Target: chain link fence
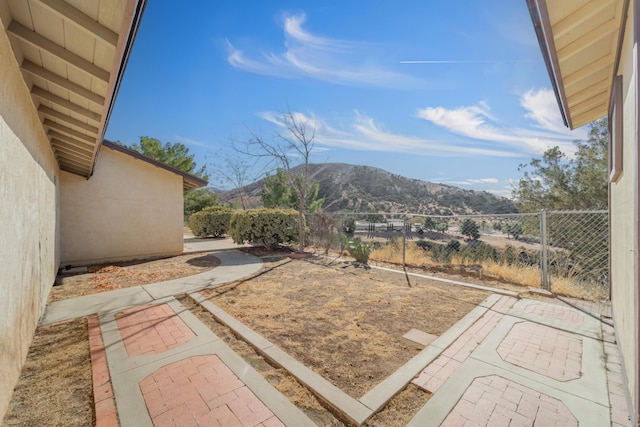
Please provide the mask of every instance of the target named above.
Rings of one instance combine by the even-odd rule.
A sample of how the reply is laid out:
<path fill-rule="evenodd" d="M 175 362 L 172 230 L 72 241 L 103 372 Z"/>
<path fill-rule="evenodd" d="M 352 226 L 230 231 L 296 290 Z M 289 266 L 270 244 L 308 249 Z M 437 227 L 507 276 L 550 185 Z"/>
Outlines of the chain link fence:
<path fill-rule="evenodd" d="M 432 215 L 376 213 L 321 213 L 308 215 L 309 243 L 328 253 L 330 249 L 344 253 L 355 243 L 362 243 L 368 248 L 370 261 L 399 264 L 404 268 L 411 267 L 485 279 L 492 279 L 507 283 L 546 289 L 558 294 L 593 301 L 607 301 L 609 297 L 608 215 L 606 211 L 578 211 L 548 212 L 542 211 L 538 213 L 520 214 L 440 216 Z"/>

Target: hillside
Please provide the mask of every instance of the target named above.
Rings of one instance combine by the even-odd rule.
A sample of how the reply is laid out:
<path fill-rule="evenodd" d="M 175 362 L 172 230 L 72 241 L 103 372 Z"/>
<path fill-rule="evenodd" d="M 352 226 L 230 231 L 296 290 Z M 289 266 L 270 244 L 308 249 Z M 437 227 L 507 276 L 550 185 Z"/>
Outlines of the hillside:
<path fill-rule="evenodd" d="M 336 163 L 310 164 L 313 178 L 319 183 L 319 197 L 326 198 L 322 208 L 328 212 L 347 211 L 370 212 L 406 212 L 439 215 L 484 213 L 512 213 L 518 211 L 510 200 L 482 191 L 465 190 L 457 187 L 402 177 L 374 167 Z M 245 191 L 248 196 L 252 206 L 258 206 L 263 185 L 261 180 L 246 186 Z M 232 190 L 218 194 L 221 202 L 232 202 L 238 198 L 239 190 Z"/>

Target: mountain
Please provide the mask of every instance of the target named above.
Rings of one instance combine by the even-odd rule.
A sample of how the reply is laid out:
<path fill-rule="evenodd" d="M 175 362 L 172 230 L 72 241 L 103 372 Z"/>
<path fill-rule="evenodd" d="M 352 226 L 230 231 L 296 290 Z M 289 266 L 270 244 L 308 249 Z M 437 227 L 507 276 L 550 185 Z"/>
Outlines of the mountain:
<path fill-rule="evenodd" d="M 339 163 L 309 164 L 313 179 L 319 183 L 319 197 L 325 198 L 323 210 L 329 212 L 345 211 L 358 212 L 404 212 L 439 215 L 462 214 L 477 214 L 482 213 L 491 214 L 519 212 L 513 202 L 505 198 L 496 196 L 486 191 L 465 190 L 454 186 L 406 178 L 375 167 L 354 165 Z M 252 207 L 260 205 L 260 196 L 264 182 L 260 180 L 245 187 L 245 192 Z M 219 201 L 224 202 L 233 202 L 239 198 L 240 190 L 234 189 L 219 194 Z"/>

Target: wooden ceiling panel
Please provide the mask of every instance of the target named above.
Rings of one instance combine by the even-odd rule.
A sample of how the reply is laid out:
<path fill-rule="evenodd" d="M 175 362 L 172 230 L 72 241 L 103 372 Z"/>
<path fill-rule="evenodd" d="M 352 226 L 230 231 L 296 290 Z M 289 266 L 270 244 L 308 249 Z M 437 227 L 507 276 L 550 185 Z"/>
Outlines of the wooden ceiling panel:
<path fill-rule="evenodd" d="M 122 73 L 146 0 L 0 0 L 0 16 L 3 28 L 8 35 L 17 65 L 21 68 L 25 84 L 30 88 L 34 106 L 37 110 L 50 139 L 61 168 L 90 177 L 106 124 L 105 113 L 111 110 Z M 127 33 L 119 34 L 123 30 Z"/>

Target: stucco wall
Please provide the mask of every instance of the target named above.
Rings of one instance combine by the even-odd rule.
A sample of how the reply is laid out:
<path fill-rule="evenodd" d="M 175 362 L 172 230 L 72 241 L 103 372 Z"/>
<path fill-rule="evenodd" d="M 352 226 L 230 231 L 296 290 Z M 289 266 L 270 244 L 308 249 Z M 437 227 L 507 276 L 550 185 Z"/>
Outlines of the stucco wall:
<path fill-rule="evenodd" d="M 622 174 L 618 182 L 612 183 L 610 188 L 611 204 L 611 233 L 612 237 L 611 254 L 612 303 L 615 326 L 625 370 L 627 374 L 629 392 L 632 402 L 635 401 L 635 380 L 637 373 L 637 357 L 635 344 L 637 323 L 637 308 L 634 303 L 636 285 L 634 275 L 635 264 L 634 237 L 638 232 L 638 226 L 634 221 L 634 216 L 636 189 L 636 136 L 635 75 L 637 71 L 633 65 L 633 11 L 630 9 L 618 74 L 623 76 L 624 107 L 623 120 L 623 161 Z"/>
<path fill-rule="evenodd" d="M 60 209 L 61 213 L 61 265 L 81 265 L 115 260 L 140 259 L 157 256 L 180 254 L 183 249 L 183 186 L 181 177 L 120 152 L 103 146 L 99 153 L 93 176 L 89 180 L 61 171 Z"/>
<path fill-rule="evenodd" d="M 40 316 L 44 309 L 49 291 L 54 281 L 58 263 L 56 229 L 57 219 L 56 208 L 58 167 L 32 101 L 29 91 L 22 79 L 19 69 L 5 32 L 0 30 L 0 259 L 2 263 L 0 270 L 0 420 L 4 416 Z"/>

